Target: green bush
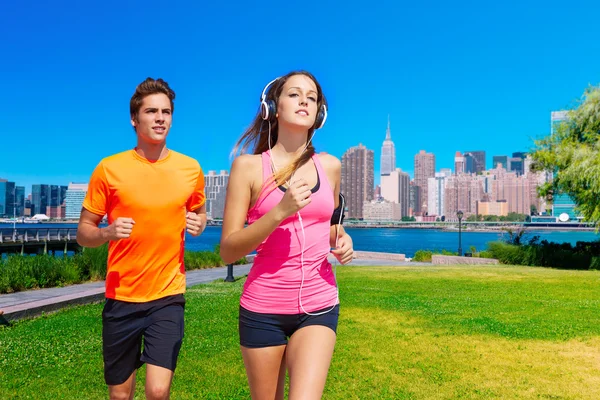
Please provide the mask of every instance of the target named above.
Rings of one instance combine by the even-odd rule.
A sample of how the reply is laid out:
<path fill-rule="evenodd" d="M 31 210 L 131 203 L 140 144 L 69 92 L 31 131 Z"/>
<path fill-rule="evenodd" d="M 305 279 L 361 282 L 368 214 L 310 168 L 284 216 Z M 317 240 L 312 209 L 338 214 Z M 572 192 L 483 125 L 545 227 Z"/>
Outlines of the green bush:
<path fill-rule="evenodd" d="M 427 250 L 418 250 L 413 257 L 413 261 L 420 262 L 431 262 L 432 260 L 432 255 L 437 254 L 445 255 L 450 256 L 455 256 L 459 254 L 456 252 L 445 250 L 433 250 L 435 251 Z"/>
<path fill-rule="evenodd" d="M 474 257 L 483 258 L 494 258 L 493 254 L 489 251 L 488 250 L 484 250 L 477 253 L 474 253 Z"/>
<path fill-rule="evenodd" d="M 81 253 L 76 254 L 74 258 L 79 266 L 82 278 L 93 280 L 102 280 L 106 275 L 106 271 L 108 255 L 108 244 L 105 244 L 96 248 L 84 248 Z"/>
<path fill-rule="evenodd" d="M 431 262 L 432 258 L 433 252 L 428 250 L 418 250 L 415 254 L 413 258 L 413 261 L 422 262 Z"/>
<path fill-rule="evenodd" d="M 526 244 L 519 245 L 500 242 L 493 242 L 488 245 L 488 252 L 495 258 L 504 264 L 518 265 L 537 266 L 565 269 L 572 269 L 583 270 L 600 268 L 600 241 L 592 242 L 577 242 L 574 247 L 569 243 L 556 243 L 545 241 L 537 242 L 537 240 L 533 240 Z"/>
<path fill-rule="evenodd" d="M 16 255 L 10 255 L 5 259 L 0 262 L 0 293 L 5 293 L 26 290 L 36 288 L 42 288 L 67 285 L 68 284 L 78 283 L 82 281 L 78 266 L 73 258 L 67 257 L 63 258 L 55 257 L 48 255 L 24 256 Z"/>
<path fill-rule="evenodd" d="M 458 252 L 454 251 L 443 250 L 440 252 L 434 252 L 434 254 L 439 254 L 449 256 L 458 256 Z"/>

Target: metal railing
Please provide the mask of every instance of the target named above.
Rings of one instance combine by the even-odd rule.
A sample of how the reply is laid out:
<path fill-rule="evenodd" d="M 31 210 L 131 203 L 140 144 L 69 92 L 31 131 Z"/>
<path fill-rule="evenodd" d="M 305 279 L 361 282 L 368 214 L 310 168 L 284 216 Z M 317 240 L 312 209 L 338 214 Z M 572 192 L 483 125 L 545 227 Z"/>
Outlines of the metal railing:
<path fill-rule="evenodd" d="M 75 241 L 77 229 L 75 228 L 15 228 L 2 228 L 0 231 L 0 244 L 5 243 L 21 243 L 44 242 L 68 242 Z"/>

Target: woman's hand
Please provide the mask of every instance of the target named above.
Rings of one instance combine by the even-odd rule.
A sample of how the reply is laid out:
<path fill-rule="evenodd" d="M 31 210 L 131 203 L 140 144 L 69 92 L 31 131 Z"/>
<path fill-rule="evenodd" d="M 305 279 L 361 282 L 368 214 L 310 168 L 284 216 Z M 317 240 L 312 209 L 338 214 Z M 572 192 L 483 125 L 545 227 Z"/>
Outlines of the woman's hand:
<path fill-rule="evenodd" d="M 333 250 L 332 249 L 332 253 L 341 264 L 343 265 L 347 264 L 352 261 L 354 253 L 353 250 L 353 243 L 351 237 L 346 233 L 344 233 L 338 237 L 337 249 Z"/>

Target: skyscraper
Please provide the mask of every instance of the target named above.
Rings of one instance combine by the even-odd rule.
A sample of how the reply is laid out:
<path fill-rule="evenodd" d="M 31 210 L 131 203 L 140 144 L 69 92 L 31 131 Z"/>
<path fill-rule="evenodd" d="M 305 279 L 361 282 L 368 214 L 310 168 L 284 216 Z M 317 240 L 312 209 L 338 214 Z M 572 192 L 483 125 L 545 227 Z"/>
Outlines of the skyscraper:
<path fill-rule="evenodd" d="M 346 198 L 348 210 L 348 218 L 363 218 L 363 205 L 365 201 L 369 201 L 373 199 L 374 185 L 374 152 L 359 144 L 358 146 L 348 149 L 344 154 L 342 158 L 342 166 L 341 189 Z"/>
<path fill-rule="evenodd" d="M 428 179 L 435 176 L 435 155 L 431 153 L 426 153 L 426 150 L 422 150 L 414 157 L 415 163 L 415 183 L 419 188 L 420 196 L 420 204 L 416 205 L 420 208 L 414 211 L 425 213 L 427 212 L 428 196 Z"/>
<path fill-rule="evenodd" d="M 50 186 L 43 184 L 36 184 L 32 186 L 32 199 L 31 203 L 32 207 L 31 213 L 32 215 L 39 214 L 45 214 L 47 206 L 49 205 L 50 199 Z"/>
<path fill-rule="evenodd" d="M 65 219 L 79 219 L 82 207 L 83 202 L 87 193 L 88 187 L 88 183 L 70 183 L 67 188 L 66 192 L 65 201 L 66 205 L 65 210 Z"/>
<path fill-rule="evenodd" d="M 508 161 L 508 156 L 504 155 L 500 156 L 493 156 L 493 162 L 492 169 L 496 169 L 498 166 L 498 164 L 501 164 L 504 169 L 509 170 Z"/>
<path fill-rule="evenodd" d="M 484 192 L 483 183 L 480 177 L 468 174 L 455 175 L 445 179 L 444 198 L 444 214 L 447 220 L 456 220 L 457 216 L 457 211 L 463 211 L 465 218 L 477 212 L 477 202 L 484 198 Z"/>
<path fill-rule="evenodd" d="M 436 215 L 440 217 L 444 215 L 445 207 L 444 201 L 445 191 L 444 192 L 446 179 L 448 178 L 445 173 L 439 172 L 441 173 L 435 173 L 435 178 L 428 178 L 428 211 L 429 215 Z"/>
<path fill-rule="evenodd" d="M 414 180 L 410 182 L 409 207 L 409 216 L 413 216 L 415 213 L 415 211 L 419 204 L 421 204 L 420 193 L 419 187 L 415 184 Z"/>
<path fill-rule="evenodd" d="M 511 157 L 508 159 L 509 167 L 509 171 L 514 172 L 519 176 L 523 175 L 524 169 L 524 161 L 522 158 L 518 157 Z"/>
<path fill-rule="evenodd" d="M 397 168 L 388 175 L 381 175 L 381 196 L 387 201 L 400 204 L 401 216 L 409 216 L 410 200 L 410 177 L 408 173 L 402 171 L 401 169 Z"/>
<path fill-rule="evenodd" d="M 391 139 L 390 122 L 389 115 L 388 117 L 388 124 L 386 132 L 386 137 L 383 143 L 381 153 L 381 158 L 380 175 L 388 175 L 396 169 L 395 162 L 395 148 L 394 144 Z"/>
<path fill-rule="evenodd" d="M 18 216 L 22 216 L 24 215 L 25 203 L 25 187 L 23 186 L 16 186 L 15 190 L 16 192 L 16 199 L 15 199 L 17 206 L 17 211 L 16 215 Z"/>
<path fill-rule="evenodd" d="M 462 174 L 466 172 L 465 158 L 458 150 L 455 154 L 454 162 L 455 166 L 455 174 L 457 175 Z"/>
<path fill-rule="evenodd" d="M 223 218 L 226 192 L 229 176 L 228 170 L 221 170 L 219 174 L 211 170 L 205 177 L 205 187 L 207 207 L 206 208 L 208 217 L 215 219 L 216 218 L 221 219 Z"/>
<path fill-rule="evenodd" d="M 471 174 L 473 173 L 477 173 L 477 161 L 474 156 L 470 153 L 466 153 L 464 154 L 465 164 L 465 173 Z"/>
<path fill-rule="evenodd" d="M 494 169 L 490 170 L 491 186 L 491 201 L 506 201 L 508 204 L 508 212 L 512 212 L 530 215 L 531 204 L 530 181 L 523 176 L 519 176 L 515 171 L 509 172 L 503 169 Z"/>
<path fill-rule="evenodd" d="M 470 155 L 474 160 L 474 171 L 471 172 L 478 173 L 478 174 L 486 170 L 486 152 L 481 150 L 477 151 L 467 151 L 463 153 L 467 155 Z"/>
<path fill-rule="evenodd" d="M 16 191 L 14 182 L 10 182 L 5 179 L 0 179 L 0 216 L 11 217 L 16 214 L 15 206 L 17 207 L 15 200 Z"/>

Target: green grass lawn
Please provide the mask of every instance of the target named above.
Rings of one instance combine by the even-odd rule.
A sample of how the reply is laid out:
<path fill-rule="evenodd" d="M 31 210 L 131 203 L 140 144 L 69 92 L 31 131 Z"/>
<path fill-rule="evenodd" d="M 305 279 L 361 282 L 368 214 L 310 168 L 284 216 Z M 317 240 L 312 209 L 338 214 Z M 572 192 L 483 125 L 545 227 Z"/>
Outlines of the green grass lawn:
<path fill-rule="evenodd" d="M 324 395 L 327 399 L 600 399 L 600 272 L 572 271 L 522 267 L 474 267 L 423 267 L 338 267 L 341 302 L 341 312 L 337 344 Z M 101 347 L 101 304 L 74 308 L 0 329 L 0 399 L 106 399 L 106 389 L 103 383 Z M 243 399 L 249 396 L 237 335 L 237 310 L 243 279 L 231 284 L 222 282 L 197 286 L 187 291 L 186 333 L 172 392 L 172 399 Z M 142 379 L 138 379 L 137 399 L 144 399 Z M 143 379 L 144 367 L 137 375 Z"/>

